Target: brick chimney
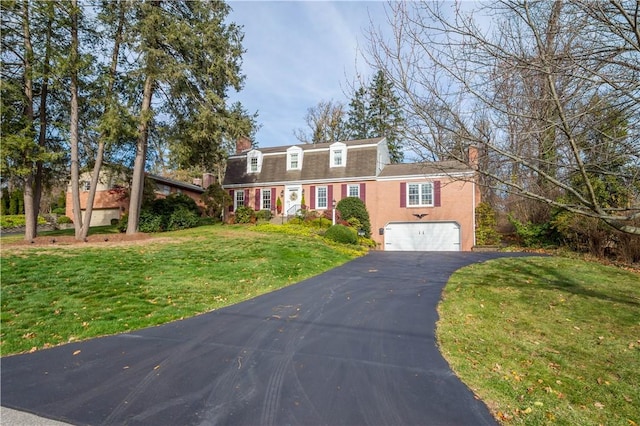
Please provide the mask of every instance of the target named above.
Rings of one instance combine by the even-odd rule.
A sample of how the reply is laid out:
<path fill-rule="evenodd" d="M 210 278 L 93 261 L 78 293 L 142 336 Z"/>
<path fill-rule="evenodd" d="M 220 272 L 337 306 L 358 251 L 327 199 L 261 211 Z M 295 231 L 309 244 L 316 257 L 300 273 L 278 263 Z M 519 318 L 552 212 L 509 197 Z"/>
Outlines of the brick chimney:
<path fill-rule="evenodd" d="M 216 181 L 216 177 L 211 173 L 204 173 L 203 176 L 202 183 L 202 187 L 206 189 L 207 188 Z"/>
<path fill-rule="evenodd" d="M 468 150 L 468 162 L 470 166 L 474 169 L 478 169 L 478 154 L 479 156 L 478 147 L 475 145 L 469 145 Z"/>
<path fill-rule="evenodd" d="M 250 139 L 246 137 L 242 136 L 237 139 L 236 144 L 236 154 L 240 154 L 251 149 L 252 147 L 252 143 Z"/>

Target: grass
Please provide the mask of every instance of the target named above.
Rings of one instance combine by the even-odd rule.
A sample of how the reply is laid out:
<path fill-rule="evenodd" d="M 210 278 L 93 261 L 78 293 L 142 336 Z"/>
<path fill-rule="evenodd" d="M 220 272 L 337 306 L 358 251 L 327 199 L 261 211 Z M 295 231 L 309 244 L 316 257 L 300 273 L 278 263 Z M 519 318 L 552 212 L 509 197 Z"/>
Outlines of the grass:
<path fill-rule="evenodd" d="M 137 329 L 191 316 L 245 300 L 318 274 L 362 254 L 358 250 L 337 248 L 324 243 L 321 239 L 271 233 L 249 232 L 243 227 L 206 226 L 184 231 L 160 234 L 142 244 L 94 247 L 76 246 L 3 248 L 1 259 L 1 325 L 2 355 L 34 350 L 67 342 Z"/>
<path fill-rule="evenodd" d="M 637 425 L 640 420 L 640 276 L 636 273 L 596 263 L 556 257 L 533 257 L 496 260 L 467 267 L 455 273 L 446 287 L 439 307 L 440 319 L 437 329 L 438 342 L 445 357 L 462 380 L 486 402 L 498 420 L 504 424 L 544 425 Z"/>

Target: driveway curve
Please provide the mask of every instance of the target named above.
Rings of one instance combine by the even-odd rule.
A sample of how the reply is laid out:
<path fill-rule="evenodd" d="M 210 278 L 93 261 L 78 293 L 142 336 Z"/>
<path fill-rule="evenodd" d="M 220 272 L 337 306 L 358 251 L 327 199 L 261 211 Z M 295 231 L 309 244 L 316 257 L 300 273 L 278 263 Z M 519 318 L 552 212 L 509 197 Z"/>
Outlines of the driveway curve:
<path fill-rule="evenodd" d="M 28 354 L 5 357 L 1 359 L 2 406 L 77 425 L 286 425 L 496 425 L 486 406 L 454 375 L 439 352 L 434 334 L 441 291 L 452 272 L 466 265 L 508 255 L 496 253 L 374 252 L 321 275 L 234 306 L 157 327 L 65 345 Z"/>

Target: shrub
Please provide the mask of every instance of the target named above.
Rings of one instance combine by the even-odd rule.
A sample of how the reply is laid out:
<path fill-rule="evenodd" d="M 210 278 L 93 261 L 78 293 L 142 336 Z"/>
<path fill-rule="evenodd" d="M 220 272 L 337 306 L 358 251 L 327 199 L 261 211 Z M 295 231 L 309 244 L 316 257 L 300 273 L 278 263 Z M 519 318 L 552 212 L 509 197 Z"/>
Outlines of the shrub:
<path fill-rule="evenodd" d="M 497 228 L 497 221 L 496 214 L 489 204 L 482 202 L 476 208 L 476 241 L 478 245 L 494 245 L 500 243 L 500 235 L 496 228 Z"/>
<path fill-rule="evenodd" d="M 267 221 L 271 220 L 272 216 L 272 214 L 270 210 L 261 210 L 256 212 L 256 218 L 259 220 L 263 220 Z"/>
<path fill-rule="evenodd" d="M 336 207 L 340 212 L 343 220 L 349 221 L 349 219 L 354 218 L 360 222 L 360 229 L 364 232 L 364 236 L 368 239 L 371 235 L 371 227 L 369 215 L 364 202 L 356 197 L 348 197 L 339 201 Z"/>
<path fill-rule="evenodd" d="M 69 224 L 73 223 L 72 219 L 67 216 L 66 216 L 62 215 L 64 216 L 59 216 L 57 219 L 57 223 L 60 224 Z"/>
<path fill-rule="evenodd" d="M 194 213 L 194 212 L 183 207 L 179 207 L 179 208 L 173 211 L 169 218 L 168 223 L 166 229 L 170 231 L 191 228 L 197 226 L 199 223 L 199 216 Z"/>
<path fill-rule="evenodd" d="M 150 210 L 141 210 L 139 219 L 138 228 L 140 232 L 148 233 L 159 232 L 163 231 L 162 220 L 163 222 L 163 216 L 156 214 Z"/>
<path fill-rule="evenodd" d="M 327 229 L 324 237 L 332 241 L 345 244 L 349 244 L 358 245 L 358 236 L 356 231 L 352 228 L 342 225 L 334 225 Z"/>
<path fill-rule="evenodd" d="M 22 227 L 26 225 L 25 215 L 2 215 L 0 218 L 0 228 L 5 229 L 7 228 Z M 47 223 L 46 219 L 42 216 L 38 216 L 37 221 L 37 225 L 43 225 Z"/>
<path fill-rule="evenodd" d="M 119 221 L 118 224 L 117 228 L 119 232 L 123 233 L 126 232 L 128 223 L 128 213 L 122 216 Z"/>
<path fill-rule="evenodd" d="M 61 215 L 65 215 L 66 211 L 67 210 L 63 207 L 59 207 L 52 210 L 53 215 L 54 214 Z"/>
<path fill-rule="evenodd" d="M 245 206 L 241 206 L 236 209 L 235 214 L 235 223 L 239 224 L 248 223 L 252 223 L 256 216 L 255 212 L 252 208 Z"/>
<path fill-rule="evenodd" d="M 541 223 L 537 223 L 527 222 L 525 225 L 510 215 L 509 218 L 510 223 L 514 226 L 519 242 L 526 247 L 537 247 L 553 245 L 557 243 L 551 224 L 547 222 Z"/>

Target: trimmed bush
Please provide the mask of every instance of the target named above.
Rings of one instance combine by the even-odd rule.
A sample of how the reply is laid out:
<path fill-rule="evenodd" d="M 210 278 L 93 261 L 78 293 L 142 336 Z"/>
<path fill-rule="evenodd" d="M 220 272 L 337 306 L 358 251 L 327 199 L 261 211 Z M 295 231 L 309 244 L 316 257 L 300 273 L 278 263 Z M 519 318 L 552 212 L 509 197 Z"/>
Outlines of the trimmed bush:
<path fill-rule="evenodd" d="M 244 206 L 236 208 L 235 215 L 235 223 L 240 224 L 252 223 L 256 216 L 256 212 L 252 208 Z"/>
<path fill-rule="evenodd" d="M 73 223 L 72 219 L 67 216 L 62 215 L 64 216 L 59 216 L 56 221 L 59 224 L 69 224 Z"/>
<path fill-rule="evenodd" d="M 178 209 L 174 210 L 172 214 L 170 215 L 167 227 L 167 230 L 177 230 L 190 228 L 198 226 L 199 222 L 199 216 L 194 213 L 194 212 L 183 207 L 179 207 Z"/>
<path fill-rule="evenodd" d="M 357 231 L 352 228 L 343 225 L 334 225 L 327 229 L 324 237 L 332 241 L 344 244 L 358 245 L 358 238 Z"/>
<path fill-rule="evenodd" d="M 341 218 L 347 222 L 353 218 L 358 219 L 360 228 L 356 230 L 356 235 L 358 230 L 364 231 L 364 235 L 367 239 L 371 237 L 371 227 L 369 215 L 365 205 L 363 201 L 356 197 L 348 197 L 339 201 L 336 208 L 340 213 Z"/>
<path fill-rule="evenodd" d="M 256 212 L 256 218 L 259 220 L 263 220 L 267 221 L 271 220 L 272 216 L 272 214 L 270 210 L 261 210 Z"/>

